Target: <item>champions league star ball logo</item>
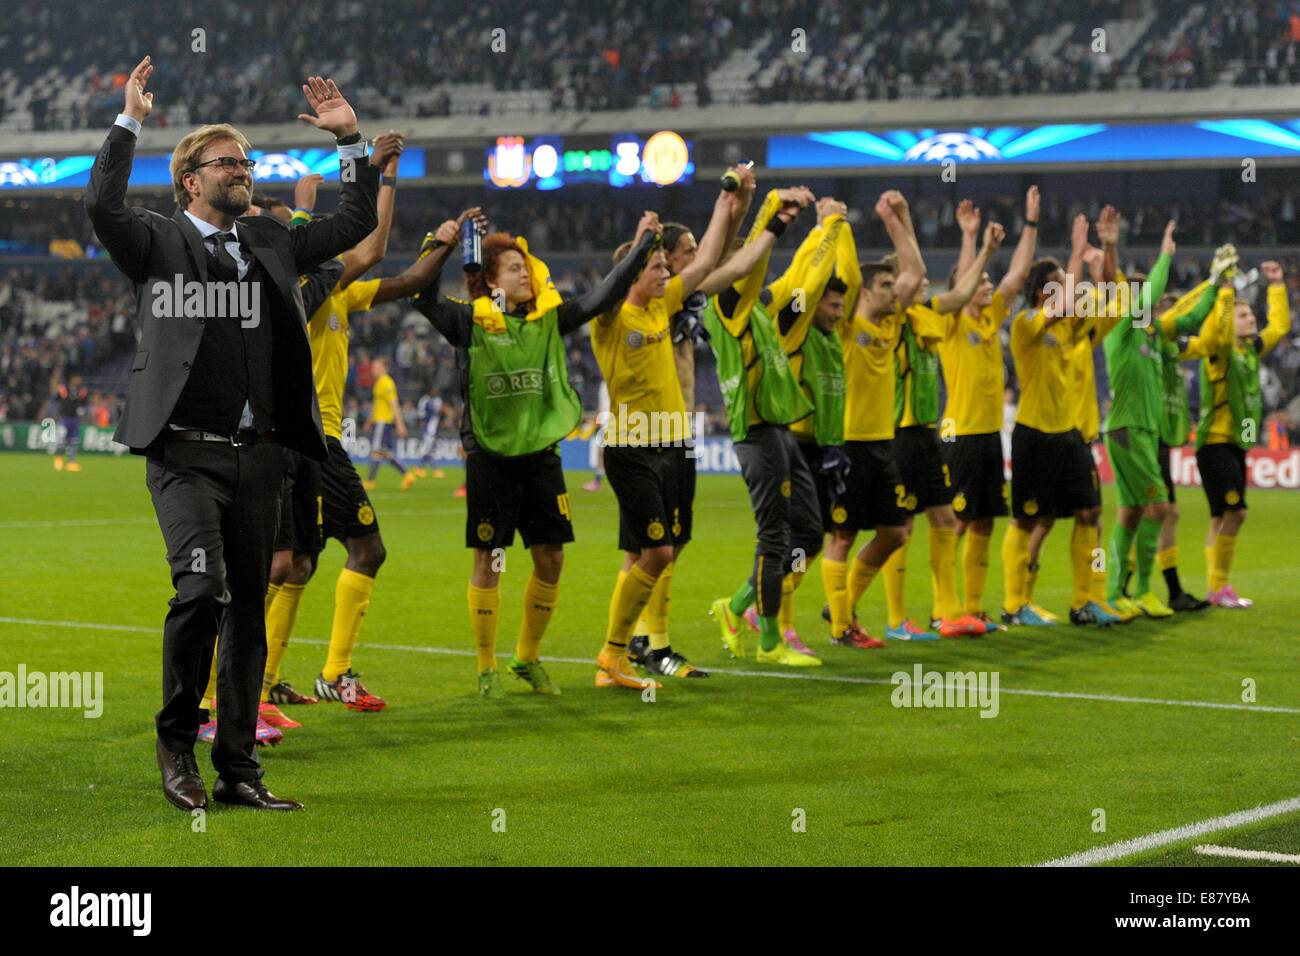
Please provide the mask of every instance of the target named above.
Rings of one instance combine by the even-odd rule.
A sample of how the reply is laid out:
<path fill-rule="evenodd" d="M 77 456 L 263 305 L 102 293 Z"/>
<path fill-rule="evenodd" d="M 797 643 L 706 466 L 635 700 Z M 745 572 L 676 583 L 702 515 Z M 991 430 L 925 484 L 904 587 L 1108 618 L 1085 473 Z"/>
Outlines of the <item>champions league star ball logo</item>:
<path fill-rule="evenodd" d="M 266 153 L 257 157 L 257 179 L 262 180 L 280 180 L 295 181 L 303 176 L 311 174 L 313 170 L 300 159 L 284 153 Z"/>
<path fill-rule="evenodd" d="M 1000 158 L 1000 151 L 985 139 L 967 133 L 950 132 L 939 134 L 925 138 L 909 149 L 904 156 L 905 161 L 931 162 L 952 159 L 964 161 L 975 161 Z"/>

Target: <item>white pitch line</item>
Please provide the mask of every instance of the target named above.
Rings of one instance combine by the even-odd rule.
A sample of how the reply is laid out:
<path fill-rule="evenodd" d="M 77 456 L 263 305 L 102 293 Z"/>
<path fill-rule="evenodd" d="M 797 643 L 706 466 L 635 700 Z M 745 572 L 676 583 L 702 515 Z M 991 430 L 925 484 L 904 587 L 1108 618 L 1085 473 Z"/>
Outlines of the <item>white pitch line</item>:
<path fill-rule="evenodd" d="M 1057 866 L 1062 867 L 1085 866 L 1114 861 L 1174 843 L 1218 831 L 1232 829 L 1286 814 L 1300 811 L 1300 795 L 1272 803 L 1128 840 L 1045 862 L 1037 865 L 1046 867 Z"/>
<path fill-rule="evenodd" d="M 1195 853 L 1204 855 L 1282 863 L 1300 864 L 1300 855 L 1276 853 L 1268 851 L 1248 850 L 1209 844 L 1211 845 L 1199 845 L 1194 848 Z"/>
<path fill-rule="evenodd" d="M 1300 715 L 1300 708 L 1293 707 L 1138 697 L 1118 695 L 999 687 L 999 694 L 1130 704 L 1191 707 L 1196 708 Z M 760 671 L 710 667 L 710 672 L 729 676 L 866 685 L 894 685 L 891 679 L 781 671 Z M 159 634 L 162 626 L 152 628 L 127 625 L 100 624 L 92 622 L 57 621 L 0 616 L 0 624 L 73 628 Z M 457 656 L 475 656 L 472 649 L 408 645 L 375 644 L 361 641 L 358 646 L 373 650 Z M 547 655 L 547 662 L 594 666 L 594 658 L 554 657 Z M 327 640 L 296 637 L 293 642 L 327 647 Z M 511 655 L 503 653 L 496 656 L 504 659 Z"/>

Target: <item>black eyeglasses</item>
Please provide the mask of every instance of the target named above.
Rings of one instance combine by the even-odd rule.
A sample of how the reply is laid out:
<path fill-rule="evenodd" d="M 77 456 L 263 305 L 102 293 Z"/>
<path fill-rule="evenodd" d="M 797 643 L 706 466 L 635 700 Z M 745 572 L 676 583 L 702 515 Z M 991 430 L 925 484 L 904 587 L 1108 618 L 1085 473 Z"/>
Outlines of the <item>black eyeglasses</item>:
<path fill-rule="evenodd" d="M 196 164 L 188 170 L 192 172 L 204 167 L 214 165 L 220 166 L 223 171 L 233 171 L 236 167 L 241 166 L 251 174 L 254 170 L 257 161 L 252 159 L 239 159 L 232 157 L 220 157 L 205 162 Z"/>

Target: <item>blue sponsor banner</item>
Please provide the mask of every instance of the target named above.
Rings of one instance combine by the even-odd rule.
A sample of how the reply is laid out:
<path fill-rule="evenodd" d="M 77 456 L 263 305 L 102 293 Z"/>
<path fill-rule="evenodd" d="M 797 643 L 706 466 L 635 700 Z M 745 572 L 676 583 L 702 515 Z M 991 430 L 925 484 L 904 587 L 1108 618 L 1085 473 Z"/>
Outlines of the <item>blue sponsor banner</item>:
<path fill-rule="evenodd" d="M 740 473 L 740 467 L 729 437 L 706 437 L 696 441 L 693 448 L 699 473 Z M 592 471 L 596 468 L 599 446 L 594 442 L 586 440 L 564 440 L 559 445 L 563 469 L 567 471 Z M 464 463 L 459 454 L 460 442 L 458 436 L 440 436 L 432 445 L 433 460 L 436 465 L 458 466 Z M 420 436 L 412 436 L 396 441 L 396 454 L 399 461 L 408 465 L 420 460 L 427 450 L 427 439 Z M 346 447 L 352 460 L 359 463 L 369 459 L 371 447 L 368 436 L 357 436 Z"/>
<path fill-rule="evenodd" d="M 20 158 L 0 161 L 0 189 L 31 188 L 65 189 L 86 187 L 96 155 L 79 156 Z M 278 152 L 255 150 L 248 155 L 259 163 L 253 175 L 256 184 L 292 183 L 304 175 L 317 172 L 329 180 L 336 180 L 339 174 L 338 154 L 334 147 L 306 149 L 291 149 Z M 171 185 L 170 154 L 142 154 L 135 157 L 129 182 L 132 187 L 167 186 Z M 401 156 L 400 173 L 401 178 L 423 178 L 426 169 L 424 148 L 406 148 Z"/>
<path fill-rule="evenodd" d="M 1146 161 L 1243 159 L 1300 156 L 1300 120 L 1231 119 L 1142 125 L 1095 123 L 986 127 L 940 130 L 832 131 L 768 137 L 768 168 L 844 168 L 917 166 L 951 160 L 959 164 L 989 166 L 1034 163 L 1112 163 Z"/>

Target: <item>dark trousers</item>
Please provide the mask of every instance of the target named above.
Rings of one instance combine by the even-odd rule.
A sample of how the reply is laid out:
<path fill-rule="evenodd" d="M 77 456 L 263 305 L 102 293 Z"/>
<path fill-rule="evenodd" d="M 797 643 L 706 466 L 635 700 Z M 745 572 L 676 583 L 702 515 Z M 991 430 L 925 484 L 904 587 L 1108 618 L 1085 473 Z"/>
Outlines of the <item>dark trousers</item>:
<path fill-rule="evenodd" d="M 211 442 L 156 442 L 147 452 L 146 479 L 167 548 L 175 595 L 170 601 L 163 636 L 163 705 L 156 718 L 157 734 L 171 750 L 192 752 L 202 716 L 200 707 L 218 634 L 217 684 L 220 718 L 212 761 L 220 776 L 232 783 L 261 778 L 262 772 L 254 748 L 259 699 L 266 656 L 265 599 L 278 516 L 283 460 L 281 446 L 270 442 L 238 447 Z"/>
<path fill-rule="evenodd" d="M 797 567 L 806 569 L 821 549 L 823 533 L 819 502 L 813 476 L 787 427 L 757 424 L 750 428 L 746 440 L 734 446 L 749 493 L 757 527 L 757 546 L 754 576 L 758 615 L 768 617 L 779 613 L 783 577 Z"/>

